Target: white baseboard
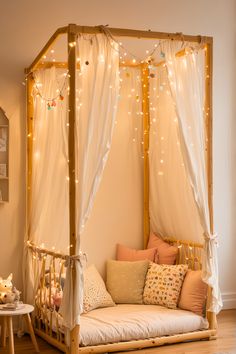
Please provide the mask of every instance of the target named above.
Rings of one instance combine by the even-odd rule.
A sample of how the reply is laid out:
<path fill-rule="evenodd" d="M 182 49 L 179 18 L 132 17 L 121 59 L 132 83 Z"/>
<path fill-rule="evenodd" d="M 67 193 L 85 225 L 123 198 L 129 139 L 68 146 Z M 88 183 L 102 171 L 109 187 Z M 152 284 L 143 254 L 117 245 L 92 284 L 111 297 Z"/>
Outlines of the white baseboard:
<path fill-rule="evenodd" d="M 222 293 L 223 308 L 224 310 L 229 309 L 236 309 L 236 292 L 224 292 L 226 293 Z"/>

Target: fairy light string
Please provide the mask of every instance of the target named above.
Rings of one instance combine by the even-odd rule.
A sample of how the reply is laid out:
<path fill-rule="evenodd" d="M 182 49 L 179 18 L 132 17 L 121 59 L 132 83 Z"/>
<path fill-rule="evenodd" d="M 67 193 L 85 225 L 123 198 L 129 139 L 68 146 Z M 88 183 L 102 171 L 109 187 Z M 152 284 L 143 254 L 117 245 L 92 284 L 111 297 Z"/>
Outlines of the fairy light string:
<path fill-rule="evenodd" d="M 133 67 L 138 66 L 143 63 L 147 63 L 150 70 L 149 77 L 151 79 L 157 77 L 157 70 L 151 70 L 156 68 L 155 57 L 157 54 L 163 63 L 161 66 L 165 66 L 166 56 L 162 45 L 168 40 L 160 41 L 154 45 L 151 50 L 146 50 L 145 55 L 142 59 L 137 55 L 133 53 L 124 46 L 122 42 L 118 42 L 111 36 L 111 40 L 109 42 L 115 50 L 119 52 L 120 63 L 123 65 L 123 68 L 126 72 L 122 79 L 128 79 L 132 76 L 129 70 L 129 63 L 133 64 Z M 42 101 L 46 102 L 48 110 L 51 110 L 57 106 L 57 101 L 64 101 L 66 87 L 69 94 L 69 87 L 67 87 L 69 74 L 68 69 L 64 74 L 65 78 L 60 86 L 58 81 L 58 87 L 55 94 L 51 97 L 47 97 L 43 94 L 42 85 L 37 79 L 37 72 L 33 72 L 33 76 L 35 81 L 35 95 L 40 97 Z M 143 113 L 141 109 L 138 105 L 139 101 L 142 100 L 142 96 L 141 92 L 137 93 L 137 88 L 132 88 L 128 96 L 131 100 L 136 100 L 136 107 L 137 111 L 133 114 L 131 109 L 127 112 L 129 116 L 135 115 L 137 119 L 141 116 L 142 117 Z M 134 132 L 132 137 L 132 141 L 135 142 L 139 140 L 138 131 L 139 124 L 137 120 L 134 125 Z M 157 119 L 155 116 L 155 110 L 152 106 L 154 102 L 150 101 L 150 111 L 153 111 L 153 117 L 149 125 L 157 124 Z M 182 47 L 185 45 L 185 55 L 187 55 L 198 48 L 196 47 L 192 48 L 183 42 Z M 138 87 L 143 80 L 140 75 L 136 75 L 136 79 L 138 83 L 137 87 Z M 160 91 L 166 90 L 165 83 L 161 82 L 159 86 Z M 69 47 L 73 48 L 77 44 L 74 42 L 69 43 Z M 164 172 L 159 168 L 158 175 L 163 176 Z M 56 63 L 55 57 L 51 59 L 52 64 Z M 164 164 L 164 158 L 161 157 L 160 164 Z M 109 31 L 106 27 L 104 33 L 109 33 Z M 47 59 L 47 55 L 43 55 L 43 60 Z M 84 64 L 88 65 L 90 64 L 87 59 Z M 114 46 L 112 41 L 114 41 L 119 46 Z M 152 89 L 157 91 L 157 84 Z M 163 143 L 164 138 L 162 135 L 160 139 Z M 79 75 L 82 75 L 82 71 L 79 69 Z M 54 54 L 53 48 L 49 53 Z M 157 131 L 153 130 L 153 135 L 155 135 Z M 192 250 L 192 246 L 188 246 L 190 251 Z M 77 58 L 77 62 L 80 63 L 80 58 Z M 143 141 L 141 141 L 141 148 L 143 144 Z M 177 247 L 181 248 L 182 244 Z M 44 60 L 40 63 L 44 64 Z M 25 81 L 27 81 L 27 77 L 26 75 Z M 158 94 L 156 98 L 160 98 Z M 178 141 L 176 145 L 180 145 Z M 70 180 L 68 176 L 66 180 Z M 75 183 L 79 183 L 77 179 Z"/>
<path fill-rule="evenodd" d="M 42 93 L 40 87 L 41 89 L 42 85 L 39 81 L 38 83 L 37 75 L 35 73 L 33 74 L 35 82 L 34 88 L 36 92 L 35 91 L 35 95 L 40 97 L 41 99 L 42 100 L 46 102 L 48 110 L 50 110 L 55 107 L 56 107 L 57 103 L 58 100 L 63 101 L 64 99 L 66 87 L 69 75 L 67 70 L 67 72 L 64 75 L 65 77 L 61 86 L 61 87 L 56 90 L 56 92 L 55 96 L 51 97 L 45 97 Z"/>
<path fill-rule="evenodd" d="M 120 78 L 120 85 L 125 78 L 129 79 L 131 75 L 130 67 L 139 67 L 142 71 L 142 66 L 140 65 L 147 63 L 149 71 L 148 78 L 153 79 L 157 76 L 159 71 L 155 70 L 158 66 L 162 67 L 166 67 L 165 43 L 170 40 L 160 40 L 149 50 L 145 50 L 145 56 L 141 58 L 125 47 L 122 42 L 118 42 L 110 33 L 108 28 L 101 26 L 102 30 L 109 39 L 109 43 L 112 47 L 115 50 L 119 53 L 120 63 L 120 71 L 122 68 L 126 71 L 126 75 Z M 40 97 L 42 101 L 46 102 L 48 110 L 52 110 L 56 106 L 58 101 L 63 101 L 64 99 L 69 74 L 68 69 L 64 74 L 65 78 L 60 86 L 58 82 L 58 89 L 53 97 L 48 97 L 43 94 L 42 85 L 37 79 L 37 71 L 33 73 L 35 81 L 35 95 Z M 203 47 L 203 43 L 192 47 L 189 43 L 182 41 L 178 48 L 183 50 L 185 55 L 191 54 L 193 51 Z M 137 91 L 137 88 L 131 88 L 131 91 L 128 97 L 136 100 L 137 104 L 142 99 Z M 90 64 L 88 59 L 82 64 L 79 57 L 77 59 L 79 76 L 83 74 L 82 67 L 84 65 L 88 66 Z M 93 45 L 93 39 L 97 35 L 90 35 L 80 34 L 84 40 L 89 40 Z M 135 123 L 132 140 L 134 142 L 138 141 L 137 136 L 138 131 L 137 123 Z M 163 81 L 159 86 L 159 95 L 164 89 L 169 95 L 169 91 L 165 85 Z M 152 101 L 149 102 L 150 108 L 150 113 L 154 114 L 155 108 Z M 80 109 L 82 104 L 78 95 L 76 99 L 77 103 L 77 108 Z M 140 112 L 134 114 L 136 118 L 142 117 L 143 113 L 141 109 Z M 154 116 L 150 121 L 150 125 L 155 124 L 157 119 Z M 69 50 L 76 46 L 76 42 L 69 43 Z M 42 57 L 42 64 L 45 64 L 48 54 Z M 141 74 L 139 79 L 137 75 L 138 80 L 143 86 L 143 79 Z M 51 56 L 52 65 L 56 62 L 55 58 Z M 50 54 L 55 54 L 55 49 L 50 50 Z M 155 55 L 159 55 L 159 61 L 155 60 Z M 129 109 L 128 114 L 129 116 L 133 115 Z M 141 139 L 141 147 L 143 147 L 143 139 Z M 148 94 L 148 99 L 150 99 L 150 91 Z M 158 89 L 154 85 L 153 90 Z M 163 157 L 159 162 L 163 163 Z M 69 95 L 69 87 L 67 87 L 68 93 Z M 153 131 L 153 135 L 155 135 L 156 131 Z"/>
<path fill-rule="evenodd" d="M 146 55 L 142 58 L 132 52 L 125 46 L 115 38 L 113 36 L 110 32 L 108 26 L 99 26 L 101 30 L 107 37 L 109 39 L 109 43 L 112 47 L 115 50 L 119 53 L 121 65 L 129 65 L 131 62 L 131 65 L 139 65 L 145 63 L 149 63 L 149 69 L 152 69 L 155 65 L 155 60 L 154 56 L 158 54 L 161 60 L 165 62 L 165 54 L 163 49 L 163 45 L 170 40 L 159 40 L 159 42 L 154 44 L 150 50 L 146 50 L 145 53 Z M 54 96 L 55 97 L 47 97 L 43 95 L 41 89 L 41 85 L 36 83 L 35 85 L 36 95 L 40 96 L 41 99 L 46 102 L 49 111 L 56 106 L 58 100 L 63 101 L 65 88 L 67 81 L 69 75 L 67 70 L 65 75 L 65 79 L 62 86 Z M 90 40 L 92 45 L 93 39 L 97 34 L 87 36 L 84 34 L 79 34 L 85 40 Z M 189 51 L 196 49 L 182 39 L 182 43 L 181 48 L 188 47 Z M 55 50 L 51 48 L 50 52 L 49 57 L 52 63 L 56 63 L 54 56 Z M 69 51 L 76 46 L 76 42 L 70 42 L 69 45 Z M 44 64 L 48 56 L 48 54 L 42 57 L 41 63 Z M 149 78 L 155 78 L 155 73 L 150 73 Z M 89 65 L 89 60 L 85 61 L 85 65 Z M 77 62 L 80 63 L 80 58 L 77 58 Z M 25 81 L 27 81 L 27 77 L 26 75 Z M 202 48 L 202 41 L 200 44 Z M 36 75 L 33 73 L 34 77 Z M 185 53 L 188 54 L 188 52 Z"/>

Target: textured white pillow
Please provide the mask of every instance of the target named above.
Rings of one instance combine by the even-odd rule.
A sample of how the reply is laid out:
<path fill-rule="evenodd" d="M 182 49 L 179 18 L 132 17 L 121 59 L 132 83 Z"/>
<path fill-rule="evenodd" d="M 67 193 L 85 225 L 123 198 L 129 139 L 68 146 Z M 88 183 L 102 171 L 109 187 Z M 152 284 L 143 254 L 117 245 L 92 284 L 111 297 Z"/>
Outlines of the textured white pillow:
<path fill-rule="evenodd" d="M 83 312 L 86 313 L 94 309 L 102 307 L 108 307 L 115 306 L 115 304 L 112 299 L 109 293 L 107 292 L 105 284 L 102 278 L 94 265 L 91 265 L 85 270 L 84 275 L 84 291 L 83 308 Z"/>

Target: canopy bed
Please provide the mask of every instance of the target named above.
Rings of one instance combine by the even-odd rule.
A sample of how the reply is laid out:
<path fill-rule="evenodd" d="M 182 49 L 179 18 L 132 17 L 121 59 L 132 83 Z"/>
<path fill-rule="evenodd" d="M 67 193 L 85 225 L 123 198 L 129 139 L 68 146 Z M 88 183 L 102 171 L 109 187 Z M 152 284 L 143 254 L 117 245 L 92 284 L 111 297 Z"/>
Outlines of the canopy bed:
<path fill-rule="evenodd" d="M 111 28 L 102 26 L 88 27 L 71 24 L 57 30 L 26 71 L 27 89 L 28 144 L 27 207 L 27 233 L 25 247 L 25 267 L 24 274 L 26 300 L 35 304 L 34 324 L 36 333 L 63 351 L 72 353 L 83 352 L 108 352 L 148 347 L 188 340 L 216 338 L 216 315 L 222 305 L 218 286 L 217 241 L 213 228 L 212 179 L 212 38 L 199 36 Z M 123 114 L 122 107 L 129 98 L 131 103 L 128 114 L 136 119 L 131 139 L 135 142 L 140 139 L 141 153 L 141 165 L 143 169 L 143 240 L 144 248 L 148 246 L 150 232 L 160 233 L 164 240 L 178 249 L 176 264 L 185 265 L 194 270 L 201 269 L 201 278 L 208 286 L 207 307 L 206 316 L 198 316 L 188 311 L 167 309 L 152 305 L 120 305 L 99 309 L 83 314 L 83 271 L 86 255 L 81 251 L 80 240 L 89 217 L 108 157 L 117 116 Z M 151 51 L 147 51 L 146 58 L 139 59 L 115 39 L 136 38 L 156 41 Z M 57 61 L 49 54 L 56 39 L 67 34 L 68 61 Z M 144 328 L 152 328 L 149 333 L 140 332 L 133 334 L 133 327 L 128 331 L 135 317 Z M 101 340 L 111 327 L 118 326 L 119 320 L 122 333 Z M 62 278 L 63 282 L 62 302 L 56 311 L 55 288 L 59 287 L 57 294 L 62 290 Z M 186 207 L 184 213 L 178 205 L 182 197 Z M 142 125 L 142 134 L 138 135 L 138 124 Z M 183 324 L 188 322 L 189 326 L 183 329 Z M 170 328 L 174 322 L 178 328 Z"/>

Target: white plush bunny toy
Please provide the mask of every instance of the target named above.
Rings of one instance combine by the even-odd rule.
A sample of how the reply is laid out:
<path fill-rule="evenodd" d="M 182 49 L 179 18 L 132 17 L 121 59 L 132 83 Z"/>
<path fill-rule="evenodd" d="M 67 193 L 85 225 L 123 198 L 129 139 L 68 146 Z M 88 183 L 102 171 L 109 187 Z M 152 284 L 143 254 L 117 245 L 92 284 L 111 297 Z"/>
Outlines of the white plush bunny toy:
<path fill-rule="evenodd" d="M 12 282 L 12 272 L 8 277 L 7 279 L 2 279 L 4 278 L 0 277 L 0 292 L 11 292 L 12 290 L 13 285 Z"/>
<path fill-rule="evenodd" d="M 15 295 L 13 291 L 12 276 L 12 272 L 8 277 L 7 279 L 2 279 L 4 278 L 0 277 L 0 303 L 5 303 L 14 302 L 15 299 Z"/>

